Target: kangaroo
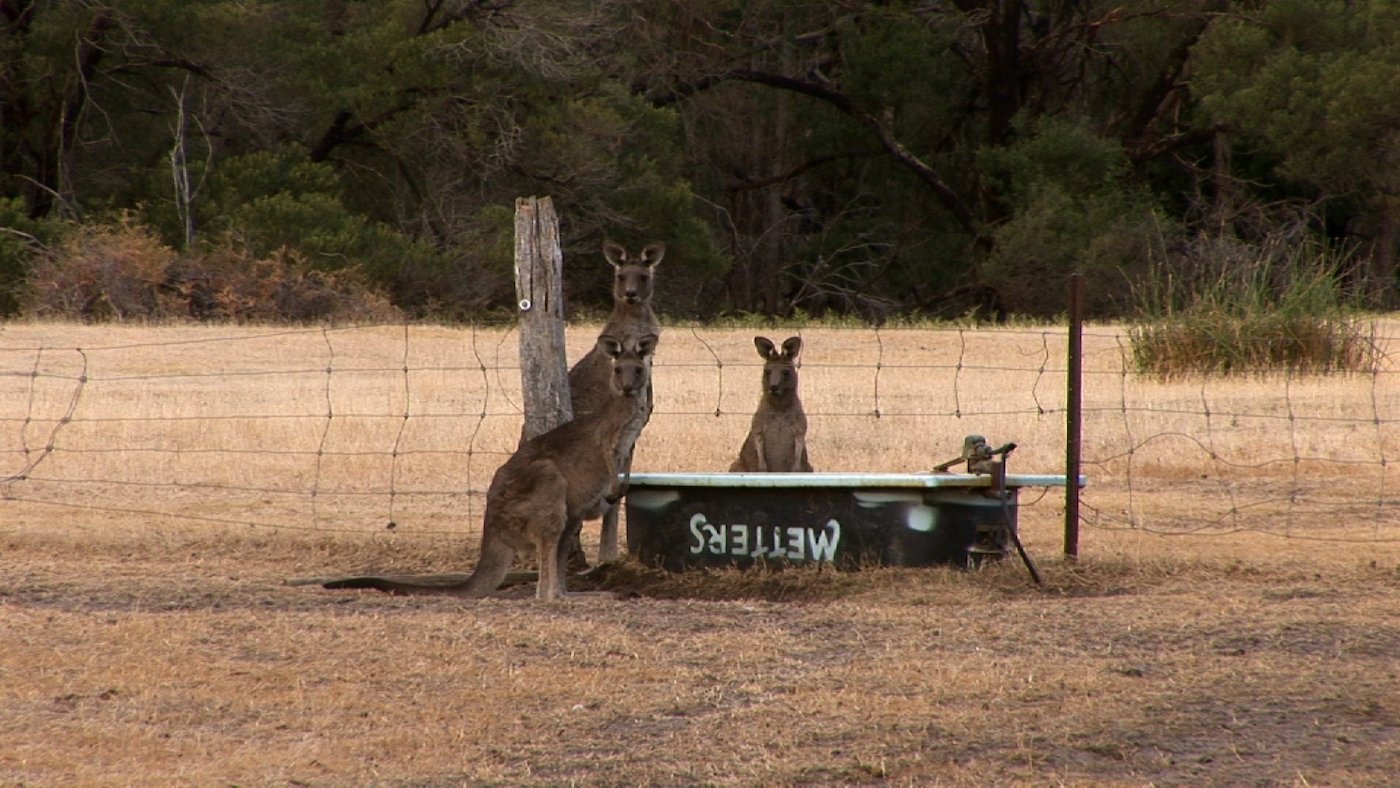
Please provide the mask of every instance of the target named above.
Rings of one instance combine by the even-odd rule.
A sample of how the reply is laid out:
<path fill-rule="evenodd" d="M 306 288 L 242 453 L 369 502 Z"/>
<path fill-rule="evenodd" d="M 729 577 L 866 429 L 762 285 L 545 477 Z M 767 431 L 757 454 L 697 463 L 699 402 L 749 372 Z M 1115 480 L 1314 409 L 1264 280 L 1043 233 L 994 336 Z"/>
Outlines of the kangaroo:
<path fill-rule="evenodd" d="M 651 304 L 654 287 L 654 270 L 665 255 L 665 244 L 658 242 L 649 244 L 633 257 L 619 244 L 610 241 L 603 244 L 604 256 L 614 269 L 613 309 L 601 333 L 615 337 L 646 336 L 659 337 L 660 326 Z M 609 361 L 596 346 L 568 372 L 574 418 L 610 406 Z M 635 445 L 653 410 L 654 396 L 649 380 L 643 397 L 634 399 L 632 417 L 619 434 L 613 453 L 617 469 L 626 478 L 630 473 Z M 601 564 L 618 559 L 618 506 L 612 505 L 603 515 L 598 559 Z M 575 535 L 570 535 L 565 546 L 570 564 L 588 564 Z"/>
<path fill-rule="evenodd" d="M 563 537 L 586 520 L 601 516 L 618 484 L 614 449 L 623 428 L 631 422 L 649 381 L 649 359 L 657 340 L 653 334 L 625 340 L 603 334 L 596 345 L 610 366 L 608 385 L 611 397 L 607 404 L 522 443 L 515 453 L 497 470 L 487 491 L 480 560 L 470 576 L 457 585 L 429 586 L 377 577 L 356 577 L 324 583 L 325 588 L 374 588 L 396 594 L 449 594 L 469 598 L 485 597 L 500 587 L 517 555 L 534 547 L 539 564 L 536 598 L 551 601 L 568 595 L 563 568 Z"/>
<path fill-rule="evenodd" d="M 795 363 L 803 345 L 799 336 L 787 339 L 779 352 L 770 340 L 758 335 L 754 341 L 759 354 L 765 361 L 763 372 L 763 393 L 737 460 L 729 467 L 731 472 L 812 472 L 805 444 L 807 421 L 798 393 L 798 375 Z"/>

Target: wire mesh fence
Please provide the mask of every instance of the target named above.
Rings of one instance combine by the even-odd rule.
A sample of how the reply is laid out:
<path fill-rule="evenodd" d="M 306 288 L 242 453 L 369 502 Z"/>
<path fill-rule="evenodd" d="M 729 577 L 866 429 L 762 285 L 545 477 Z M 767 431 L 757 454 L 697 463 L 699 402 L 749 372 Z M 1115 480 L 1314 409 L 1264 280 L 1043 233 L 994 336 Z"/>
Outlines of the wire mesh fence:
<path fill-rule="evenodd" d="M 510 328 L 413 324 L 323 327 L 95 326 L 16 322 L 0 331 L 0 485 L 7 529 L 69 522 L 93 527 L 220 528 L 455 539 L 478 532 L 485 488 L 518 439 L 522 417 L 516 333 Z M 1383 358 L 1372 373 L 1328 376 L 1209 377 L 1164 381 L 1135 373 L 1128 333 L 1117 327 L 1090 327 L 1083 337 L 1082 526 L 1201 536 L 1245 530 L 1291 538 L 1353 541 L 1361 545 L 1400 541 L 1400 392 L 1392 342 L 1396 324 L 1378 320 L 1375 333 Z M 800 392 L 810 421 L 808 447 L 817 471 L 922 473 L 957 454 L 966 433 L 1019 444 L 1010 461 L 1013 472 L 1062 474 L 1065 460 L 1066 332 L 1063 327 L 874 329 L 856 328 L 747 329 L 665 326 L 654 369 L 657 408 L 639 443 L 634 471 L 724 471 L 736 455 L 759 397 L 759 359 L 752 337 L 804 337 Z M 1022 528 L 1047 529 L 1059 525 L 1063 491 L 1048 489 L 1021 496 Z M 568 356 L 575 360 L 593 343 L 596 325 L 569 328 Z"/>

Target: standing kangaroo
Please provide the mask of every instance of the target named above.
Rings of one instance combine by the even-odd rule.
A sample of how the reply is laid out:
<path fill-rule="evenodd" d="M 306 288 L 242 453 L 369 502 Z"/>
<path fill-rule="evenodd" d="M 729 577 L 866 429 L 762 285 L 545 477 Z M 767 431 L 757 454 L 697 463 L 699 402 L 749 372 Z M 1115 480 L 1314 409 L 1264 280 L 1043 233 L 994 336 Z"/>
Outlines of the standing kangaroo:
<path fill-rule="evenodd" d="M 649 336 L 656 338 L 660 332 L 659 323 L 651 305 L 654 288 L 654 270 L 665 254 L 665 244 L 658 242 L 649 244 L 633 257 L 619 244 L 610 241 L 603 244 L 604 257 L 614 268 L 613 309 L 601 333 L 616 337 Z M 568 372 L 574 419 L 610 406 L 609 361 L 596 346 Z M 627 477 L 630 473 L 635 445 L 652 412 L 654 399 L 649 378 L 644 396 L 632 400 L 633 409 L 631 418 L 620 432 L 613 451 L 617 471 Z M 618 525 L 619 507 L 611 505 L 603 515 L 598 559 L 600 563 L 615 561 L 619 555 Z M 565 553 L 571 564 L 586 563 L 576 533 L 566 538 Z"/>
<path fill-rule="evenodd" d="M 322 584 L 327 588 L 375 588 L 395 594 L 448 594 L 470 598 L 485 597 L 500 587 L 517 555 L 534 547 L 539 565 L 536 598 L 549 601 L 566 596 L 563 537 L 582 523 L 603 513 L 618 483 L 614 450 L 621 432 L 631 422 L 650 379 L 649 358 L 657 342 L 654 334 L 620 339 L 605 334 L 598 339 L 597 348 L 609 365 L 608 400 L 595 409 L 523 443 L 496 472 L 487 491 L 480 560 L 470 576 L 457 585 L 429 586 L 377 577 L 348 578 Z"/>
<path fill-rule="evenodd" d="M 798 336 L 787 339 L 779 352 L 770 340 L 762 336 L 756 336 L 754 342 L 759 354 L 765 361 L 763 372 L 763 393 L 738 458 L 730 467 L 731 472 L 812 472 L 805 444 L 807 421 L 798 393 L 798 375 L 795 362 L 801 350 L 802 341 Z"/>

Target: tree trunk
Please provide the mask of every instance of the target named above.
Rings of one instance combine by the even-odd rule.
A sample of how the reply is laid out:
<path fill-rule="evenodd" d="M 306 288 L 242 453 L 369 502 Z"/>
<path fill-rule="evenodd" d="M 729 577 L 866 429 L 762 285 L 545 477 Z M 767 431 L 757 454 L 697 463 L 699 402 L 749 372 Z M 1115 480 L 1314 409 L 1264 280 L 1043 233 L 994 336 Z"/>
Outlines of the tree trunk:
<path fill-rule="evenodd" d="M 1400 199 L 1393 197 L 1380 197 L 1374 239 L 1369 250 L 1369 274 L 1366 285 L 1370 302 L 1378 309 L 1392 310 L 1400 306 L 1400 284 L 1397 280 L 1397 264 L 1400 260 Z"/>
<path fill-rule="evenodd" d="M 72 193 L 73 177 L 71 155 L 77 143 L 81 117 L 88 101 L 91 83 L 105 51 L 104 42 L 107 31 L 116 26 L 113 19 L 105 10 L 98 12 L 91 22 L 87 31 L 77 43 L 74 56 L 77 72 L 65 98 L 55 134 L 45 141 L 40 151 L 35 179 L 36 188 L 30 202 L 30 215 L 35 218 L 49 215 L 54 209 L 65 210 Z"/>
<path fill-rule="evenodd" d="M 1023 77 L 1020 59 L 1020 24 L 1023 10 L 1021 0 L 991 0 L 987 3 L 985 21 L 979 26 L 987 58 L 986 65 L 985 91 L 988 107 L 987 137 L 990 143 L 997 145 L 1006 143 L 1010 138 L 1012 123 L 1023 102 Z"/>
<path fill-rule="evenodd" d="M 1213 209 L 1216 221 L 1216 232 L 1223 236 L 1234 236 L 1234 218 L 1237 205 L 1235 184 L 1232 174 L 1232 149 L 1228 133 L 1220 131 L 1213 137 L 1213 161 L 1211 178 L 1214 188 L 1214 204 Z"/>

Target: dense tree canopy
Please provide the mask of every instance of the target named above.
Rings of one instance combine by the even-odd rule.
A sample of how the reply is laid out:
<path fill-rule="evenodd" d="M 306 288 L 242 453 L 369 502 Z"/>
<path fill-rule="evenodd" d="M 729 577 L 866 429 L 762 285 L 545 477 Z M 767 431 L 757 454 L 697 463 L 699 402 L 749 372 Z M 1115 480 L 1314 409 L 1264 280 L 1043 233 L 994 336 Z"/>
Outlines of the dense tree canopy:
<path fill-rule="evenodd" d="M 1400 218 L 1400 4 L 1389 0 L 1159 0 L 1129 4 L 1091 0 L 944 0 L 813 3 L 794 0 L 380 0 L 0 0 L 0 272 L 8 310 L 17 308 L 35 263 L 76 226 L 140 224 L 187 259 L 234 245 L 256 256 L 289 249 L 309 268 L 359 270 L 411 313 L 465 317 L 510 302 L 511 212 L 516 196 L 552 195 L 562 217 L 571 304 L 604 303 L 607 295 L 601 240 L 668 242 L 658 301 L 671 314 L 840 312 L 875 318 L 899 312 L 1053 315 L 1063 310 L 1064 277 L 1083 272 L 1096 314 L 1132 312 L 1147 277 L 1256 263 L 1282 245 L 1322 249 L 1316 264 L 1370 306 L 1395 307 Z"/>

